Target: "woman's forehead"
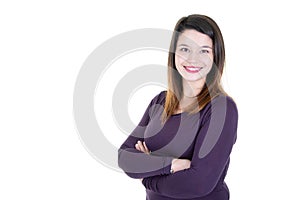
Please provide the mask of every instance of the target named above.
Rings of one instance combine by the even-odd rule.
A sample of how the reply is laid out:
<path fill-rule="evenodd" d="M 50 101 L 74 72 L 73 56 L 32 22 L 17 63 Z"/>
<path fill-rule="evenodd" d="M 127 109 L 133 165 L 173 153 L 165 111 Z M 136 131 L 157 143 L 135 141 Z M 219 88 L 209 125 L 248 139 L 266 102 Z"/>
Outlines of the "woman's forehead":
<path fill-rule="evenodd" d="M 184 44 L 193 47 L 201 47 L 203 46 L 212 47 L 213 44 L 211 39 L 209 36 L 197 31 L 192 29 L 189 29 L 184 31 L 179 35 L 177 43 L 177 45 Z"/>

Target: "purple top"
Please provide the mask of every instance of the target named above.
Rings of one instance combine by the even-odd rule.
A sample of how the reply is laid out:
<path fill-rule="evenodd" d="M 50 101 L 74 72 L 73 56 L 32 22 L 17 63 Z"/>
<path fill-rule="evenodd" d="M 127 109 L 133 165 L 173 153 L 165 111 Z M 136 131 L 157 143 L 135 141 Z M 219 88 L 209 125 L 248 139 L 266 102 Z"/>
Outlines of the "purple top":
<path fill-rule="evenodd" d="M 142 182 L 146 189 L 147 196 L 147 200 L 164 200 L 181 199 L 204 200 L 222 200 L 229 199 L 229 191 L 224 181 L 229 163 L 229 157 L 237 135 L 238 113 L 236 105 L 230 97 L 221 95 L 214 99 L 199 112 L 195 114 L 182 113 L 172 115 L 163 125 L 160 121 L 165 100 L 166 92 L 162 92 L 154 97 L 147 108 L 140 122 L 131 134 L 121 146 L 118 153 L 118 159 L 119 167 L 123 169 L 128 176 L 139 179 L 143 178 Z M 173 174 L 170 173 L 171 164 L 172 158 L 182 158 L 191 160 L 191 167 Z M 146 154 L 135 149 L 135 145 L 138 140 L 145 141 L 148 149 L 152 151 L 150 155 Z"/>

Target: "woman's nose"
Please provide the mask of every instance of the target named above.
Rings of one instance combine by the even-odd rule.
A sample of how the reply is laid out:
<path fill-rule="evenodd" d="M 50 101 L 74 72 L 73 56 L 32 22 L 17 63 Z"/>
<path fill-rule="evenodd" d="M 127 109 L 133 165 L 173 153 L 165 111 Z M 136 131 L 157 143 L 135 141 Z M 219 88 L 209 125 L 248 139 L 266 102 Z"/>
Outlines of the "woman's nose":
<path fill-rule="evenodd" d="M 209 62 L 210 60 L 209 56 L 206 54 L 197 53 L 191 52 L 193 53 L 190 53 L 187 57 L 186 61 L 192 64 L 199 64 Z"/>
<path fill-rule="evenodd" d="M 192 52 L 188 55 L 187 60 L 187 61 L 191 62 L 195 62 L 197 59 L 197 55 L 193 52 Z"/>
<path fill-rule="evenodd" d="M 187 58 L 187 61 L 191 63 L 195 63 L 199 61 L 199 53 L 197 56 L 197 54 L 193 52 L 189 54 Z"/>

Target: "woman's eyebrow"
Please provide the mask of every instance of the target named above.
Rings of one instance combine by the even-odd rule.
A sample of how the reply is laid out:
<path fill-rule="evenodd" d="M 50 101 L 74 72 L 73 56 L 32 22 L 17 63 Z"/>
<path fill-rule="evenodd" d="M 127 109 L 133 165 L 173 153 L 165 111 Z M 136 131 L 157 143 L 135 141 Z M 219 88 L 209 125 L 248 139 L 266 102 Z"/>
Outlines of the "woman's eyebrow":
<path fill-rule="evenodd" d="M 189 47 L 189 45 L 185 44 L 178 44 L 178 46 L 185 46 Z"/>
<path fill-rule="evenodd" d="M 203 45 L 205 46 L 198 46 L 201 48 L 208 48 L 212 49 L 213 48 L 207 45 Z M 184 46 L 189 47 L 189 45 L 182 43 L 183 44 L 178 44 L 178 46 Z"/>
<path fill-rule="evenodd" d="M 203 48 L 208 48 L 212 49 L 212 47 L 205 45 L 200 47 Z"/>

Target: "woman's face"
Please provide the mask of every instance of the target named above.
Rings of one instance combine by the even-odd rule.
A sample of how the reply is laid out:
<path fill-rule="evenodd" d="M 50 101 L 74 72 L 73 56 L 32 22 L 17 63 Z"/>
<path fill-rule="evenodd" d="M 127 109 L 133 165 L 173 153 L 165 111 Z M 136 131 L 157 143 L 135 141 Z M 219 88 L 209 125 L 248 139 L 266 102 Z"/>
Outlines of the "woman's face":
<path fill-rule="evenodd" d="M 197 81 L 206 77 L 212 67 L 213 61 L 213 45 L 212 41 L 210 37 L 204 34 L 192 29 L 187 29 L 183 33 L 179 35 L 176 48 L 175 57 L 175 62 L 176 68 L 184 80 L 191 82 Z"/>

